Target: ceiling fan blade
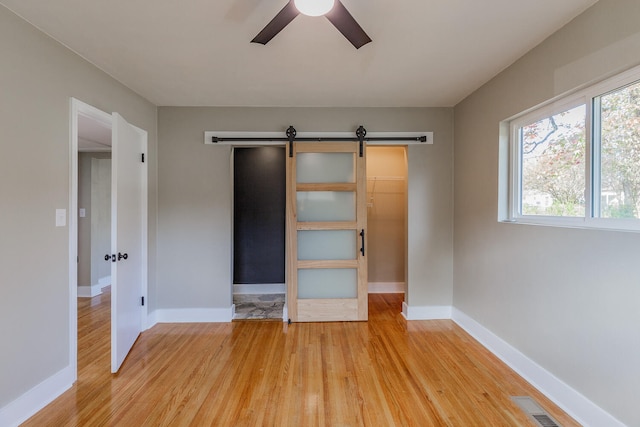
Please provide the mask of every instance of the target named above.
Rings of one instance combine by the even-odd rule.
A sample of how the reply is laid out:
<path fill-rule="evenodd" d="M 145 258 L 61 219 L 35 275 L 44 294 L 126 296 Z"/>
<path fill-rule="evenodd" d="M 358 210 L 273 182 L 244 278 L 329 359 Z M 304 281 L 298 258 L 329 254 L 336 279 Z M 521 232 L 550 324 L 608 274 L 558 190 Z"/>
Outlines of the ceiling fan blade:
<path fill-rule="evenodd" d="M 339 0 L 336 0 L 335 4 L 332 10 L 325 15 L 330 22 L 353 44 L 356 49 L 358 49 L 364 45 L 372 41 L 370 37 L 365 32 L 345 7 Z"/>
<path fill-rule="evenodd" d="M 251 42 L 254 43 L 259 43 L 265 45 L 283 29 L 300 13 L 294 4 L 293 0 L 290 0 L 285 6 L 263 29 Z"/>

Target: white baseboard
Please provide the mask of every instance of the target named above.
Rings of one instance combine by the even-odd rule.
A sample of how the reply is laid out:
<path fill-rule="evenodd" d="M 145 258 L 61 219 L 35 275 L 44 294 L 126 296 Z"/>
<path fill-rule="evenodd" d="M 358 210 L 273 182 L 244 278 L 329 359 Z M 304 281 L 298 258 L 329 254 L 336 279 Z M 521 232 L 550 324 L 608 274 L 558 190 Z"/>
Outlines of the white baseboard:
<path fill-rule="evenodd" d="M 45 380 L 22 395 L 15 400 L 0 409 L 0 426 L 9 427 L 15 427 L 25 421 L 62 394 L 72 386 L 74 381 L 74 374 L 70 366 L 68 366 Z"/>
<path fill-rule="evenodd" d="M 288 314 L 288 307 L 285 305 L 283 308 L 283 322 L 288 322 L 289 319 Z"/>
<path fill-rule="evenodd" d="M 102 294 L 102 287 L 105 285 L 97 284 L 96 285 L 88 286 L 78 286 L 78 291 L 77 296 L 80 297 L 93 297 Z"/>
<path fill-rule="evenodd" d="M 146 322 L 144 330 L 148 330 L 154 326 L 158 323 L 157 318 L 157 314 L 156 316 L 157 311 L 151 311 L 153 312 L 148 312 L 146 318 Z"/>
<path fill-rule="evenodd" d="M 406 320 L 436 320 L 451 319 L 452 315 L 452 306 L 410 306 L 403 302 L 402 309 L 402 313 Z"/>
<path fill-rule="evenodd" d="M 153 320 L 157 323 L 212 323 L 231 322 L 233 318 L 233 307 L 231 306 L 228 308 L 201 308 L 179 309 L 158 309 L 152 314 Z"/>
<path fill-rule="evenodd" d="M 625 427 L 622 423 L 578 392 L 499 337 L 464 313 L 454 308 L 452 318 L 455 322 L 495 355 L 546 396 L 581 424 L 585 426 L 596 426 Z"/>
<path fill-rule="evenodd" d="M 98 284 L 102 287 L 104 287 L 110 285 L 111 285 L 111 275 L 100 278 L 98 281 Z"/>
<path fill-rule="evenodd" d="M 368 294 L 383 293 L 405 293 L 405 282 L 368 282 Z"/>
<path fill-rule="evenodd" d="M 233 294 L 281 294 L 285 293 L 285 284 L 233 284 Z"/>

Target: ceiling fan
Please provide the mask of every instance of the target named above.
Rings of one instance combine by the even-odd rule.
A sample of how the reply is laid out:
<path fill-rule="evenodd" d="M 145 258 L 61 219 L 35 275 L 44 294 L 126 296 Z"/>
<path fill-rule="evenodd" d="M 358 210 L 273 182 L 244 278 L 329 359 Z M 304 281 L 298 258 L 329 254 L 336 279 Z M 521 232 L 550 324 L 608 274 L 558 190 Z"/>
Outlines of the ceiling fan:
<path fill-rule="evenodd" d="M 290 0 L 285 6 L 264 28 L 251 42 L 255 43 L 266 44 L 291 22 L 296 17 L 301 13 L 311 16 L 325 16 L 353 45 L 357 49 L 372 41 L 369 37 L 341 2 L 340 0 Z"/>

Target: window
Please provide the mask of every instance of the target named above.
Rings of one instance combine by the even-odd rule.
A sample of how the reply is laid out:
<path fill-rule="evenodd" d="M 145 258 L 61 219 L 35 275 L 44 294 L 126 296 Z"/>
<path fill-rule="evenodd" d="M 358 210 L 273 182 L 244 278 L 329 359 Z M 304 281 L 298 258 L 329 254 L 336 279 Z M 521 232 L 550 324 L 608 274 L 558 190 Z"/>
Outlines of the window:
<path fill-rule="evenodd" d="M 509 156 L 501 161 L 509 163 L 508 196 L 500 199 L 508 204 L 503 220 L 514 222 L 627 230 L 640 230 L 640 67 L 539 108 L 508 122 L 510 127 Z"/>
<path fill-rule="evenodd" d="M 586 156 L 585 131 L 586 108 L 583 104 L 525 125 L 518 128 L 520 144 L 518 148 L 521 153 L 521 214 L 526 215 L 545 215 L 579 217 L 585 217 L 585 160 Z"/>
<path fill-rule="evenodd" d="M 640 81 L 598 97 L 594 98 L 595 137 L 598 162 L 595 166 L 599 167 L 597 193 L 597 214 L 603 218 L 640 218 Z"/>

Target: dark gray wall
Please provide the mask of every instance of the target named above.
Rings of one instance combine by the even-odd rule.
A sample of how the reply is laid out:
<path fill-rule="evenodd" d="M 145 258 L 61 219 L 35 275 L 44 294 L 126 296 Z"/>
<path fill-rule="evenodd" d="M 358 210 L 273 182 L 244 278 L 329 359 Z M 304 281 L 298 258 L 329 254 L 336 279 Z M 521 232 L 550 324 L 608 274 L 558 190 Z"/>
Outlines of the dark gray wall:
<path fill-rule="evenodd" d="M 284 147 L 237 147 L 233 152 L 234 195 L 233 200 L 233 284 L 285 284 L 285 230 L 286 198 L 286 151 Z"/>

